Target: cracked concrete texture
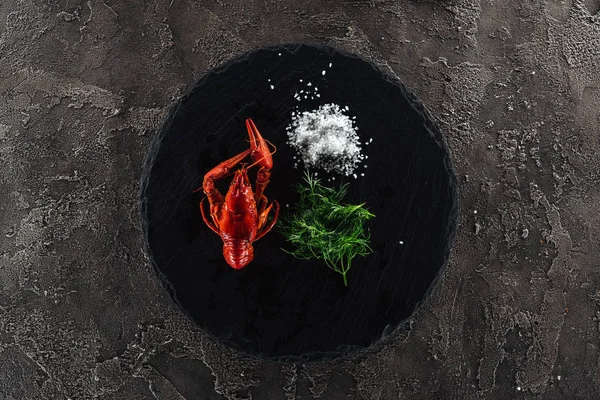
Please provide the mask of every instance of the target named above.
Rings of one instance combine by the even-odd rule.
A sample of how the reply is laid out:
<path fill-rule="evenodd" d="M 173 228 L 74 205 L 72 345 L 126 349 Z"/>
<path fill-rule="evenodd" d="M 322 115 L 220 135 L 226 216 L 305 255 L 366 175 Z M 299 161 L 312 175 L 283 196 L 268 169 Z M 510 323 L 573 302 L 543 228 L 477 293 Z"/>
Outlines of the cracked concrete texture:
<path fill-rule="evenodd" d="M 0 399 L 272 399 L 591 398 L 600 396 L 600 160 L 600 0 L 511 1 L 507 0 L 237 1 L 152 0 L 123 2 L 114 0 L 4 0 L 0 6 L 0 325 Z M 169 301 L 144 257 L 138 218 L 138 182 L 147 145 L 169 106 L 206 70 L 241 52 L 279 42 L 321 42 L 361 54 L 394 71 L 423 100 L 437 118 L 452 153 L 460 184 L 461 216 L 457 240 L 448 269 L 430 301 L 382 347 L 362 357 L 315 365 L 279 365 L 250 359 L 220 345 L 194 327 Z"/>

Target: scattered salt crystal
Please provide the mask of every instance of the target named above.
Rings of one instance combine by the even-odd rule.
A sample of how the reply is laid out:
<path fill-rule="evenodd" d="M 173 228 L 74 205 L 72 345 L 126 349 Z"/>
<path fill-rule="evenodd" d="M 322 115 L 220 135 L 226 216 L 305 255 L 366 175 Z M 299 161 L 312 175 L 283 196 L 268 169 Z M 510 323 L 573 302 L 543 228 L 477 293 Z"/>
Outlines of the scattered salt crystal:
<path fill-rule="evenodd" d="M 272 81 L 270 80 L 272 79 L 268 78 L 268 82 Z"/>
<path fill-rule="evenodd" d="M 326 73 L 326 72 L 324 69 L 322 72 L 322 75 L 325 75 Z"/>
<path fill-rule="evenodd" d="M 301 79 L 298 81 L 301 83 L 304 81 Z"/>
<path fill-rule="evenodd" d="M 312 86 L 312 83 L 310 82 L 306 84 L 308 85 L 306 86 Z"/>
<path fill-rule="evenodd" d="M 272 86 L 271 84 L 270 87 L 273 91 L 274 87 L 273 84 Z"/>
<path fill-rule="evenodd" d="M 400 243 L 401 245 L 405 243 L 403 241 L 399 241 L 399 245 Z"/>
<path fill-rule="evenodd" d="M 366 175 L 364 173 L 360 173 L 362 174 L 360 175 L 364 177 Z"/>
<path fill-rule="evenodd" d="M 281 56 L 282 54 L 283 53 L 278 53 L 278 56 Z"/>
<path fill-rule="evenodd" d="M 329 63 L 329 68 L 333 67 L 332 66 L 332 63 Z"/>
<path fill-rule="evenodd" d="M 348 176 L 353 175 L 355 169 L 365 157 L 361 152 L 360 143 L 356 130 L 350 117 L 344 114 L 342 109 L 337 104 L 326 104 L 313 111 L 306 111 L 292 117 L 291 129 L 288 133 L 288 144 L 297 150 L 304 163 L 308 167 L 314 167 L 321 168 L 328 172 L 334 172 Z"/>
<path fill-rule="evenodd" d="M 344 109 L 345 111 L 349 111 L 349 107 L 347 106 L 345 106 Z"/>
<path fill-rule="evenodd" d="M 353 176 L 356 180 L 357 179 L 357 175 L 355 174 L 353 174 Z"/>
<path fill-rule="evenodd" d="M 320 94 L 316 94 L 316 97 L 320 97 Z"/>

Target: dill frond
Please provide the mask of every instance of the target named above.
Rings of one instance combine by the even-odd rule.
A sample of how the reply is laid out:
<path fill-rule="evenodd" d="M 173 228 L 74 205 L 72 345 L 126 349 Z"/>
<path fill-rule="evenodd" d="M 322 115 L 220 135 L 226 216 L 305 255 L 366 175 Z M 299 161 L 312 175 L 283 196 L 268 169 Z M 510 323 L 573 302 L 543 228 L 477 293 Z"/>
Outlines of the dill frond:
<path fill-rule="evenodd" d="M 323 186 L 318 179 L 306 171 L 304 178 L 305 183 L 297 185 L 299 199 L 297 204 L 293 205 L 288 213 L 280 218 L 278 225 L 280 231 L 292 246 L 293 250 L 283 250 L 301 259 L 318 259 L 324 261 L 327 266 L 342 275 L 344 283 L 347 287 L 347 273 L 351 267 L 351 261 L 356 255 L 365 256 L 373 251 L 369 246 L 370 235 L 366 227 L 366 222 L 376 216 L 364 208 L 364 203 L 356 205 L 343 204 L 342 201 L 347 192 L 348 184 L 341 185 L 338 189 Z"/>

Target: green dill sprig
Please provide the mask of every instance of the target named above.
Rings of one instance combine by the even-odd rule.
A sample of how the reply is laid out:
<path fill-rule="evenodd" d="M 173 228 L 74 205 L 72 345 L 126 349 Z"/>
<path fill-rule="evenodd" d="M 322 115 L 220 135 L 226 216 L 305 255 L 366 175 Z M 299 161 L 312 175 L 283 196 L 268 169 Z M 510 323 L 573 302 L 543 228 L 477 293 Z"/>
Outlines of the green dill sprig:
<path fill-rule="evenodd" d="M 307 171 L 304 176 L 305 184 L 297 185 L 299 200 L 286 215 L 282 216 L 278 224 L 280 231 L 295 249 L 291 251 L 283 250 L 301 259 L 315 259 L 323 260 L 328 267 L 342 275 L 344 283 L 347 287 L 347 273 L 351 267 L 351 261 L 356 255 L 365 256 L 373 251 L 369 246 L 370 235 L 365 225 L 367 221 L 376 216 L 364 208 L 365 203 L 354 205 L 342 204 L 343 199 L 347 192 L 348 184 L 343 184 L 337 189 L 326 187 L 321 184 L 319 179 L 313 176 Z"/>

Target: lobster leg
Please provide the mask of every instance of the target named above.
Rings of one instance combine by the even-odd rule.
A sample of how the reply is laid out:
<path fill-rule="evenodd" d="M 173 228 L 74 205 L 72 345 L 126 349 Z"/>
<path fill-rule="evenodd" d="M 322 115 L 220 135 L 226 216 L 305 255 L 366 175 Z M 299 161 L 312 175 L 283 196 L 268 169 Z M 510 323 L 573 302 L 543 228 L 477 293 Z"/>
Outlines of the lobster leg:
<path fill-rule="evenodd" d="M 203 208 L 203 203 L 205 199 L 203 198 L 199 204 L 200 209 L 203 219 L 207 226 L 217 234 L 220 236 L 220 233 L 218 229 L 217 224 L 218 219 L 216 219 L 214 215 L 211 214 L 213 221 L 212 223 L 209 221 L 205 213 L 204 206 Z"/>
<path fill-rule="evenodd" d="M 273 206 L 273 202 L 267 207 L 268 200 L 264 194 L 260 200 L 256 203 L 261 205 L 257 207 L 258 220 L 257 229 L 259 230 L 264 226 L 267 220 L 268 215 Z"/>
<path fill-rule="evenodd" d="M 279 209 L 279 203 L 275 200 L 263 211 L 262 211 L 259 217 L 259 227 L 266 222 L 268 214 L 275 204 L 275 210 L 273 219 L 268 225 L 264 226 L 258 231 L 256 236 L 255 241 L 261 238 L 272 229 L 276 222 L 278 217 Z M 263 196 L 265 202 L 266 204 L 266 198 Z"/>
<path fill-rule="evenodd" d="M 267 143 L 262 137 L 251 118 L 246 119 L 246 125 L 250 139 L 251 151 L 250 155 L 254 163 L 260 167 L 257 173 L 257 177 L 255 185 L 255 198 L 257 199 L 257 203 L 262 203 L 264 197 L 265 204 L 261 204 L 262 206 L 266 206 L 266 199 L 263 195 L 264 190 L 268 183 L 271 175 L 270 171 L 273 165 L 272 154 L 267 145 Z"/>

